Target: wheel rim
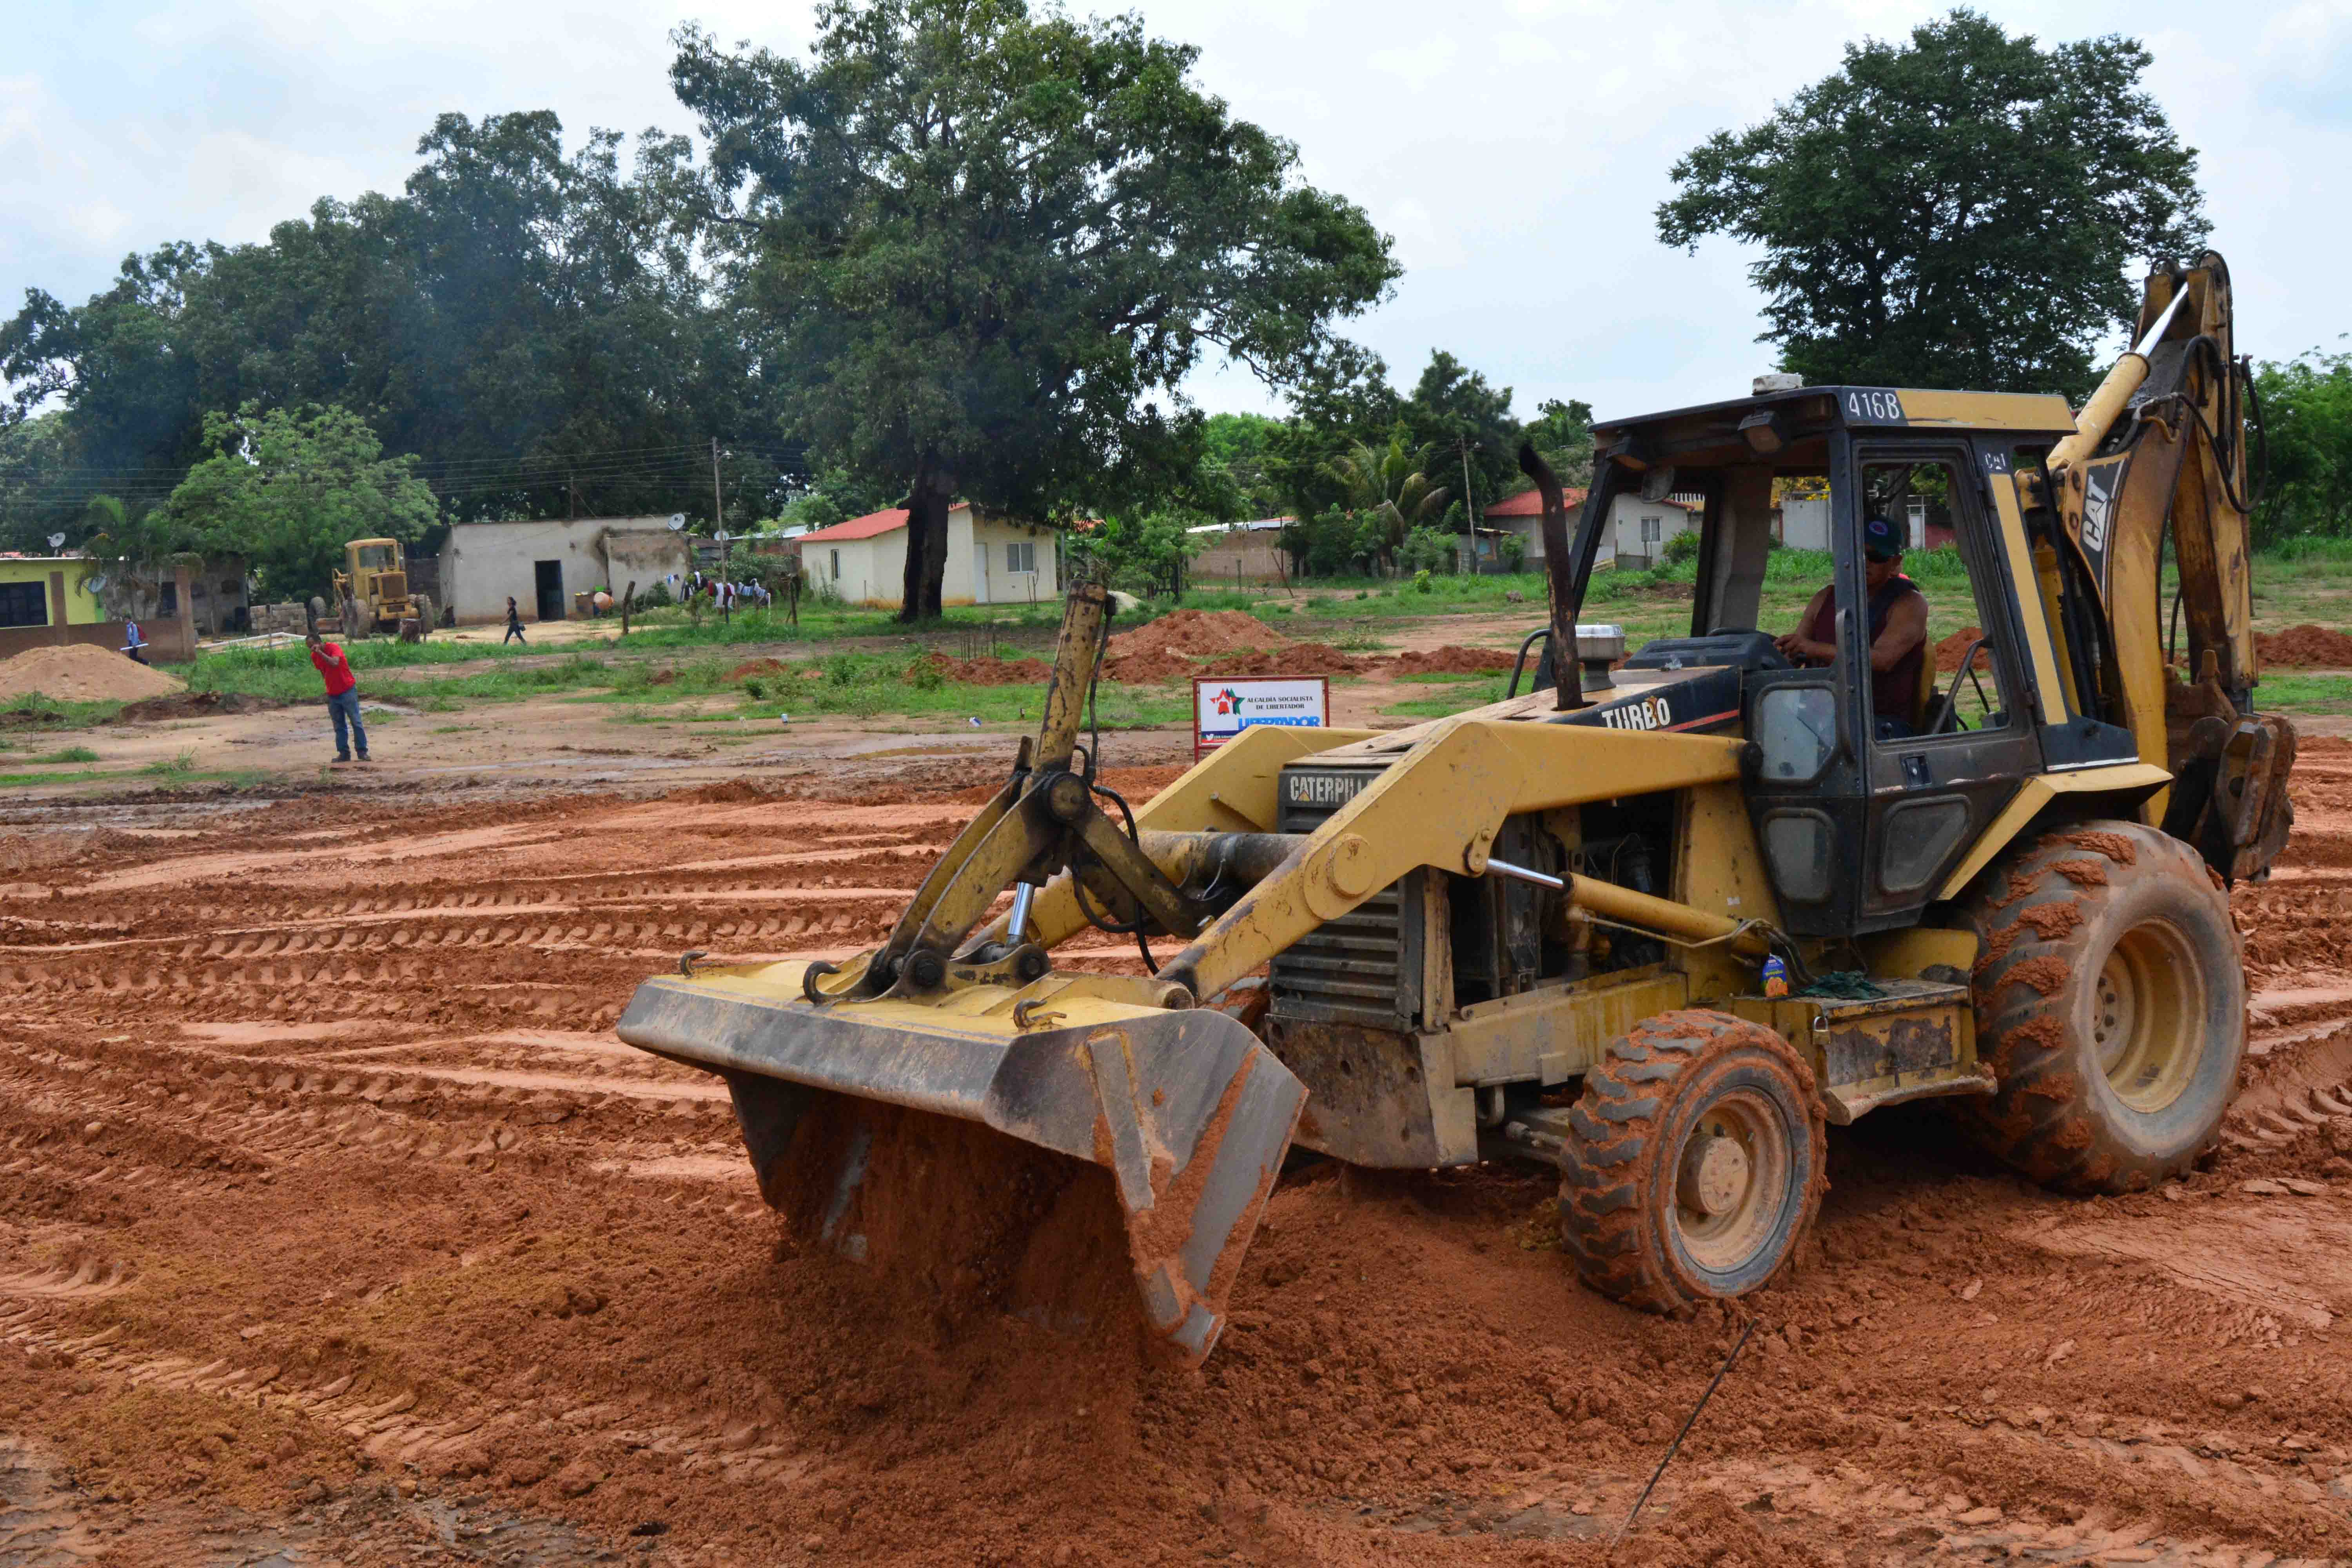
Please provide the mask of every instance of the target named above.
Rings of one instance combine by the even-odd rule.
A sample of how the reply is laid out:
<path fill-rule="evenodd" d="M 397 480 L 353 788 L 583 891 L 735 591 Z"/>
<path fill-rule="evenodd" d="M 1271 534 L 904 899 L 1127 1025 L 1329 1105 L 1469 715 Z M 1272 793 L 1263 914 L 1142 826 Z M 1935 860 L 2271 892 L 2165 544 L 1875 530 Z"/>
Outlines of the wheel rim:
<path fill-rule="evenodd" d="M 1790 1184 L 1792 1159 L 1787 1131 L 1770 1102 L 1759 1093 L 1738 1089 L 1713 1103 L 1698 1117 L 1679 1154 L 1672 1216 L 1684 1252 L 1702 1269 L 1717 1275 L 1734 1272 L 1769 1245 L 1778 1229 L 1782 1203 Z"/>
<path fill-rule="evenodd" d="M 2205 1050 L 2206 982 L 2192 948 L 2181 932 L 2168 921 L 2149 921 L 2127 931 L 2106 958 L 2090 992 L 2090 1032 L 2100 1068 L 2112 1092 L 2126 1106 L 2144 1114 L 2161 1111 L 2179 1099 L 2194 1078 Z"/>

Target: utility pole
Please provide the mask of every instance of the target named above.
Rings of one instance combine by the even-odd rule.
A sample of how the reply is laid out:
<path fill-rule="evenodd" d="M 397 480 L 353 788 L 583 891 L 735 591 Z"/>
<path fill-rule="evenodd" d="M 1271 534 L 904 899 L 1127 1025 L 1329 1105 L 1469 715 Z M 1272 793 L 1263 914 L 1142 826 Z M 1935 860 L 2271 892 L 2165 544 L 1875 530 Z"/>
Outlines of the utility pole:
<path fill-rule="evenodd" d="M 730 579 L 728 565 L 727 532 L 724 524 L 723 500 L 720 474 L 720 455 L 718 437 L 711 437 L 711 454 L 714 509 L 714 529 L 720 550 L 719 593 L 721 600 L 722 625 L 730 623 L 726 598 Z"/>
<path fill-rule="evenodd" d="M 1471 484 L 1470 468 L 1467 460 L 1469 451 L 1479 444 L 1469 440 L 1466 437 L 1457 437 L 1455 443 L 1462 465 L 1464 479 L 1463 501 L 1469 530 L 1471 573 L 1476 575 L 1478 561 L 1478 546 L 1476 537 L 1476 520 Z"/>

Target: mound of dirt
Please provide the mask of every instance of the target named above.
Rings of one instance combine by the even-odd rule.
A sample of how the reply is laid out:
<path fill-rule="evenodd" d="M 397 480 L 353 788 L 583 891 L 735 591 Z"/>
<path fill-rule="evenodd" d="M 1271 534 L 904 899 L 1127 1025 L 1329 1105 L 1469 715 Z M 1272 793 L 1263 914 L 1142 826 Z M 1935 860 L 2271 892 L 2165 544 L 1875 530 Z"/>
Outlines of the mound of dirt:
<path fill-rule="evenodd" d="M 771 658 L 763 658 L 741 663 L 730 671 L 728 679 L 735 682 L 750 678 L 792 673 L 792 668 L 782 661 Z"/>
<path fill-rule="evenodd" d="M 1206 612 L 1181 609 L 1130 631 L 1110 637 L 1106 657 L 1113 662 L 1143 654 L 1175 654 L 1200 657 L 1288 647 L 1293 640 L 1248 614 L 1228 611 Z"/>
<path fill-rule="evenodd" d="M 186 690 L 184 681 L 107 649 L 84 643 L 32 649 L 0 662 L 0 701 L 37 693 L 58 701 L 129 700 L 165 696 Z"/>
<path fill-rule="evenodd" d="M 268 710 L 287 706 L 280 700 L 253 694 L 202 691 L 145 699 L 126 704 L 114 717 L 117 723 L 207 717 Z"/>
<path fill-rule="evenodd" d="M 1515 656 L 1512 651 L 1446 644 L 1434 649 L 1408 651 L 1396 657 L 1392 671 L 1396 675 L 1507 673 L 1512 667 Z"/>
<path fill-rule="evenodd" d="M 989 657 L 960 661 L 934 652 L 924 655 L 919 662 L 937 671 L 947 681 L 992 687 L 998 686 L 1042 683 L 1051 676 L 1051 667 L 1041 659 L 1030 658 L 1010 660 Z"/>
<path fill-rule="evenodd" d="M 1326 644 L 1303 641 L 1276 651 L 1248 652 L 1211 659 L 1198 668 L 1197 674 L 1217 677 L 1280 677 L 1357 674 L 1377 667 L 1381 661 L 1351 656 Z"/>
<path fill-rule="evenodd" d="M 1967 626 L 1940 641 L 1934 646 L 1935 668 L 1940 673 L 1958 672 L 1962 658 L 1970 645 L 1983 635 L 1979 627 Z M 1981 649 L 1977 656 L 1975 664 L 1979 672 L 1990 668 L 1989 654 Z"/>
<path fill-rule="evenodd" d="M 2260 658 L 2263 663 L 2302 668 L 2352 668 L 2352 634 L 2306 622 L 2275 634 L 2257 634 L 2256 641 Z"/>

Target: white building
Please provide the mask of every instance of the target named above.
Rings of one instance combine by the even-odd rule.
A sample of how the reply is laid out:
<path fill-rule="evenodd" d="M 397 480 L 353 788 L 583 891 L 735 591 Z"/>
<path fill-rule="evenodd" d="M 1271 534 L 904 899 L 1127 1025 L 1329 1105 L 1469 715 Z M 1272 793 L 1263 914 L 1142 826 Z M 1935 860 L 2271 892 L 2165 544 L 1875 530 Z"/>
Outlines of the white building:
<path fill-rule="evenodd" d="M 633 580 L 642 592 L 656 581 L 692 570 L 690 536 L 669 528 L 667 516 L 647 516 L 455 524 L 440 558 L 440 590 L 458 624 L 503 620 L 507 597 L 510 595 L 526 619 L 558 620 L 571 615 L 573 595 L 606 587 L 617 601 Z"/>
<path fill-rule="evenodd" d="M 1042 526 L 977 514 L 969 502 L 957 502 L 949 510 L 947 554 L 941 589 L 941 605 L 1036 603 L 1059 597 L 1055 531 Z M 898 608 L 901 604 L 906 563 L 908 510 L 892 508 L 801 535 L 794 542 L 810 584 L 828 587 L 845 602 L 879 608 Z"/>
<path fill-rule="evenodd" d="M 1611 519 L 1596 553 L 1596 567 L 1616 563 L 1638 571 L 1655 563 L 1669 540 L 1699 525 L 1702 504 L 1697 497 L 1684 495 L 1655 501 L 1643 500 L 1637 493 L 1622 493 L 1613 500 Z M 1525 560 L 1528 570 L 1540 569 L 1544 557 L 1539 492 L 1530 489 L 1488 506 L 1479 520 L 1482 532 L 1488 528 L 1517 533 L 1526 540 Z M 1570 531 L 1572 539 L 1588 492 L 1580 489 L 1564 491 Z"/>

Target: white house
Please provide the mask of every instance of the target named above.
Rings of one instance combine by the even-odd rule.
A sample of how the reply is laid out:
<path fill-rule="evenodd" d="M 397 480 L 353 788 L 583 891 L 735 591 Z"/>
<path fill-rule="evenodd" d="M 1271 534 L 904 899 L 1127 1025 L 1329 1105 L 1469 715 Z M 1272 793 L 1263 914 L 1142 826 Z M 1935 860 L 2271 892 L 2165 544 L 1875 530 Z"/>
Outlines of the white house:
<path fill-rule="evenodd" d="M 1647 569 L 1663 552 L 1666 541 L 1698 525 L 1703 504 L 1697 496 L 1683 495 L 1657 501 L 1644 501 L 1638 494 L 1627 493 L 1616 497 L 1596 555 L 1596 566 L 1620 563 L 1631 569 Z M 1516 532 L 1527 540 L 1525 559 L 1530 570 L 1539 568 L 1544 559 L 1539 492 L 1530 489 L 1488 506 L 1480 518 L 1480 527 Z M 1564 491 L 1572 538 L 1588 492 L 1580 489 Z"/>
<path fill-rule="evenodd" d="M 1024 604 L 1054 600 L 1060 593 L 1054 531 L 1043 526 L 976 514 L 970 502 L 957 502 L 949 510 L 947 557 L 941 588 L 941 605 Z M 908 510 L 892 508 L 801 535 L 796 540 L 803 573 L 812 584 L 828 587 L 845 602 L 879 608 L 897 608 L 901 603 L 906 562 Z"/>
<path fill-rule="evenodd" d="M 439 590 L 459 624 L 503 619 L 507 597 L 513 596 L 522 616 L 540 620 L 563 619 L 570 614 L 573 595 L 604 586 L 618 599 L 633 579 L 642 589 L 672 574 L 692 570 L 689 537 L 669 529 L 667 516 L 642 516 L 454 524 L 440 558 Z"/>

